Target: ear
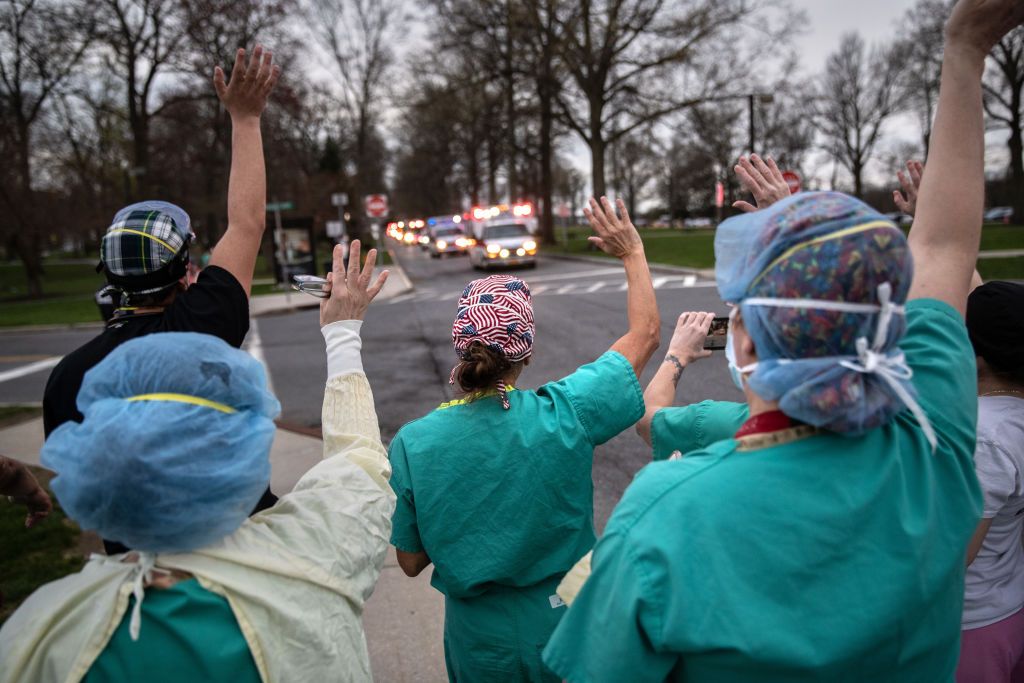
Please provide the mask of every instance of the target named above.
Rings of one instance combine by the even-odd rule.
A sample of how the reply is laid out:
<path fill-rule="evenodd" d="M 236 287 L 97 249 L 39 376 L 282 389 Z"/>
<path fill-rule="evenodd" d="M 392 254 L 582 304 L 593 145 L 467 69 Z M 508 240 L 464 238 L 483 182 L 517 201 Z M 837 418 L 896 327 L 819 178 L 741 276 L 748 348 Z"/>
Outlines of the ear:
<path fill-rule="evenodd" d="M 527 356 L 527 357 L 523 359 L 523 363 L 524 367 L 529 365 L 532 359 L 532 353 L 531 356 Z"/>

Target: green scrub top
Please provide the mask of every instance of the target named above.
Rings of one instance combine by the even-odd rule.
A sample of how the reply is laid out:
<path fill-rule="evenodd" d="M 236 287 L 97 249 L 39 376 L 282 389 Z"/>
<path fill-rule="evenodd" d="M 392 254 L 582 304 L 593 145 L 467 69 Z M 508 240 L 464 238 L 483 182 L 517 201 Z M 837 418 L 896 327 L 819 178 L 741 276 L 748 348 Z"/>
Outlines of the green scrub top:
<path fill-rule="evenodd" d="M 452 402 L 404 426 L 391 442 L 389 456 L 393 470 L 390 482 L 397 496 L 391 542 L 400 550 L 412 553 L 426 551 L 434 565 L 432 585 L 451 599 L 482 595 L 493 584 L 523 588 L 568 571 L 594 544 L 592 462 L 594 449 L 632 425 L 645 413 L 642 391 L 631 365 L 620 353 L 610 351 L 565 378 L 534 390 L 509 392 L 510 409 L 505 411 L 496 396 Z"/>
<path fill-rule="evenodd" d="M 259 673 L 230 605 L 225 598 L 203 588 L 195 578 L 181 581 L 166 589 L 150 588 L 146 590 L 141 609 L 141 624 L 138 641 L 132 641 L 128 630 L 135 597 L 130 597 L 127 611 L 111 638 L 84 678 L 84 683 L 143 681 L 150 683 L 168 683 L 210 681 L 231 681 L 235 683 L 260 683 Z"/>
<path fill-rule="evenodd" d="M 682 454 L 706 448 L 716 442 L 730 438 L 749 417 L 749 408 L 747 404 L 721 401 L 704 401 L 688 406 L 665 408 L 656 412 L 652 422 L 651 431 L 653 454 L 653 460 L 665 460 L 678 450 Z"/>
<path fill-rule="evenodd" d="M 954 309 L 935 300 L 915 300 L 906 306 L 908 329 L 901 346 L 913 371 L 919 400 L 939 438 L 934 454 L 910 411 L 903 411 L 887 425 L 855 438 L 822 431 L 776 445 L 750 449 L 730 437 L 673 461 L 651 463 L 640 472 L 619 503 L 594 551 L 591 575 L 543 651 L 545 664 L 568 681 L 788 681 L 952 681 L 958 658 L 965 550 L 981 513 L 981 494 L 972 463 L 977 402 L 974 356 L 963 321 Z"/>

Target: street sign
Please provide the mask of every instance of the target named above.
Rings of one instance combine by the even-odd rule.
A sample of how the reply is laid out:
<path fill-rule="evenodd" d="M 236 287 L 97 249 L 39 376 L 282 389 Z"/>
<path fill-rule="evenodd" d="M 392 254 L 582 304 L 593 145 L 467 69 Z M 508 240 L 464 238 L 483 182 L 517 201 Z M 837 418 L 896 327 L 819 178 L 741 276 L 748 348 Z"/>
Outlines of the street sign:
<path fill-rule="evenodd" d="M 348 201 L 347 193 L 333 193 L 331 196 L 331 202 L 333 206 L 339 207 L 347 205 Z"/>
<path fill-rule="evenodd" d="M 379 240 L 380 236 L 380 223 L 374 222 L 370 224 L 371 230 L 371 235 L 375 241 Z"/>
<path fill-rule="evenodd" d="M 715 185 L 715 207 L 722 207 L 724 204 L 724 187 L 723 183 L 719 181 Z"/>
<path fill-rule="evenodd" d="M 386 216 L 388 212 L 388 205 L 387 196 L 383 194 L 373 194 L 365 196 L 365 210 L 368 217 L 375 218 L 382 218 Z"/>
<path fill-rule="evenodd" d="M 326 221 L 326 232 L 328 237 L 336 238 L 344 236 L 344 225 L 342 221 Z"/>
<path fill-rule="evenodd" d="M 285 211 L 294 210 L 294 203 L 291 201 L 284 201 L 282 202 L 271 202 L 266 204 L 266 212 Z"/>
<path fill-rule="evenodd" d="M 782 172 L 782 177 L 788 184 L 791 194 L 795 194 L 801 191 L 801 178 L 796 172 L 787 170 Z"/>

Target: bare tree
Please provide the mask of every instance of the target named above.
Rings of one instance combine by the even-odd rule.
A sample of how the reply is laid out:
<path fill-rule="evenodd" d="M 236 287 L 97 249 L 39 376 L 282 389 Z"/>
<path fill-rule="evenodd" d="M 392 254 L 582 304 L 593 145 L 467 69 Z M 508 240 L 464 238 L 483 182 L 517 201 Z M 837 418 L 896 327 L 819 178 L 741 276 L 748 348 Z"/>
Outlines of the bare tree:
<path fill-rule="evenodd" d="M 853 178 L 855 196 L 863 196 L 863 172 L 878 143 L 883 125 L 898 109 L 900 104 L 898 96 L 904 62 L 900 46 L 888 49 L 876 48 L 868 55 L 864 42 L 857 33 L 847 33 L 842 38 L 838 49 L 828 57 L 814 102 L 815 123 L 825 140 L 825 146 L 835 152 L 837 162 L 849 171 Z"/>
<path fill-rule="evenodd" d="M 362 195 L 368 192 L 382 190 L 383 177 L 368 177 L 372 168 L 381 168 L 379 160 L 371 159 L 371 154 L 380 149 L 377 129 L 382 102 L 387 93 L 387 77 L 394 62 L 393 44 L 399 39 L 398 26 L 403 6 L 401 0 L 309 0 L 307 9 L 312 37 L 327 54 L 334 69 L 333 75 L 340 89 L 341 102 L 352 123 L 354 134 L 354 158 L 353 191 L 350 200 L 354 220 L 353 231 L 360 237 L 358 218 L 362 215 Z"/>
<path fill-rule="evenodd" d="M 179 0 L 100 0 L 97 4 L 97 34 L 110 50 L 105 56 L 108 70 L 118 74 L 123 84 L 127 119 L 132 139 L 131 175 L 133 179 L 131 194 L 133 198 L 146 196 L 152 191 L 150 148 L 151 122 L 168 107 L 175 103 L 177 99 L 168 98 L 156 105 L 156 86 L 159 75 L 170 70 L 174 65 L 178 48 L 185 37 L 183 7 Z"/>
<path fill-rule="evenodd" d="M 985 111 L 993 123 L 1009 130 L 1008 143 L 1010 160 L 1009 167 L 1013 191 L 1015 219 L 1020 222 L 1024 217 L 1024 27 L 1018 27 L 1003 38 L 993 49 L 983 83 Z"/>
<path fill-rule="evenodd" d="M 928 148 L 939 88 L 944 40 L 944 26 L 952 4 L 949 0 L 918 0 L 914 7 L 906 12 L 900 37 L 905 62 L 903 98 L 917 116 L 921 129 L 921 138 L 926 156 Z"/>
<path fill-rule="evenodd" d="M 721 94 L 736 74 L 718 67 L 723 45 L 731 52 L 738 53 L 737 43 L 724 40 L 729 33 L 741 29 L 745 20 L 757 15 L 772 3 L 754 0 L 680 0 L 672 3 L 664 0 L 585 0 L 560 3 L 559 22 L 563 48 L 560 56 L 581 96 L 582 108 L 570 96 L 558 97 L 560 113 L 565 123 L 583 139 L 590 149 L 593 191 L 598 196 L 605 192 L 605 152 L 610 142 L 671 113 L 699 103 L 712 93 Z M 765 22 L 758 28 L 765 37 L 772 32 Z M 618 127 L 611 132 L 613 121 Z"/>
<path fill-rule="evenodd" d="M 47 0 L 6 0 L 0 10 L 0 121 L 0 150 L 6 159 L 0 174 L 0 198 L 10 219 L 0 222 L 6 240 L 13 245 L 25 268 L 29 295 L 42 296 L 41 232 L 40 217 L 35 214 L 33 168 L 35 128 L 47 105 L 79 65 L 88 46 L 90 22 L 77 8 Z"/>

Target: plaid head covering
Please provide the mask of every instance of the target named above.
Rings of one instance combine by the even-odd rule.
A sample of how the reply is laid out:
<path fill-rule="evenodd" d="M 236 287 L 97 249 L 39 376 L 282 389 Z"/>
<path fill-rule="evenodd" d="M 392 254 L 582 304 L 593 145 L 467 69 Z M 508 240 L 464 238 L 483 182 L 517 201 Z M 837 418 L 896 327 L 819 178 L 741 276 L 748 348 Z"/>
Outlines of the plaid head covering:
<path fill-rule="evenodd" d="M 105 271 L 108 282 L 123 291 L 135 294 L 146 294 L 159 291 L 174 283 L 185 274 L 189 260 L 188 246 L 194 236 L 188 214 L 178 206 L 164 201 L 145 201 L 130 205 L 118 211 L 101 242 L 99 271 Z"/>
<path fill-rule="evenodd" d="M 469 347 L 474 342 L 479 342 L 501 355 L 510 362 L 517 362 L 531 355 L 535 332 L 535 326 L 530 291 L 526 283 L 517 277 L 506 275 L 493 275 L 468 284 L 459 300 L 457 315 L 453 323 L 452 338 L 454 349 L 461 361 L 466 361 Z M 504 408 L 510 408 L 503 380 L 499 379 L 497 389 Z M 454 383 L 454 368 L 449 383 Z"/>

